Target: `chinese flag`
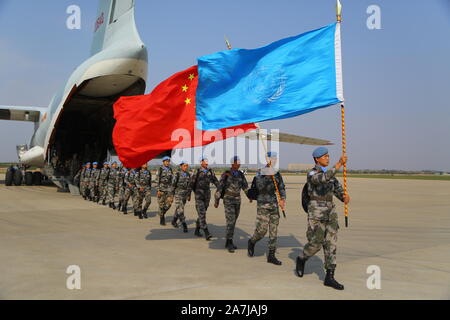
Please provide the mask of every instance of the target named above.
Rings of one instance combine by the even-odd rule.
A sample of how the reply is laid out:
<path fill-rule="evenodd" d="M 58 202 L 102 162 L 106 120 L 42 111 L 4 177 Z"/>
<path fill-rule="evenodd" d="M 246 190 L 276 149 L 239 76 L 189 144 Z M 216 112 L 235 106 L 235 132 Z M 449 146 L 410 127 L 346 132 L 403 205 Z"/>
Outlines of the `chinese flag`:
<path fill-rule="evenodd" d="M 215 131 L 200 131 L 195 126 L 195 109 L 196 103 L 195 99 L 198 80 L 197 66 L 193 66 L 187 70 L 177 73 L 161 83 L 148 95 L 121 97 L 114 105 L 114 116 L 116 123 L 113 132 L 113 142 L 120 160 L 126 168 L 136 168 L 154 158 L 164 151 L 168 150 L 195 147 L 236 136 L 245 132 L 256 129 L 255 123 L 247 124 Z"/>

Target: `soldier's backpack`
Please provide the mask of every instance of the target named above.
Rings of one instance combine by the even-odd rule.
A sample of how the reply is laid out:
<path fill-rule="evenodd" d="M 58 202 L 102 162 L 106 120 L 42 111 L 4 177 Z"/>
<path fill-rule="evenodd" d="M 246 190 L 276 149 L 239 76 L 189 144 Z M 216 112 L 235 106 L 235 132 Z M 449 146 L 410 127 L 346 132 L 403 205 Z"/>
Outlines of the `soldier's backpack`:
<path fill-rule="evenodd" d="M 256 177 L 255 177 L 252 182 L 251 188 L 248 191 L 248 198 L 252 200 L 257 200 L 258 194 L 258 192 L 256 186 Z"/>
<path fill-rule="evenodd" d="M 302 190 L 301 197 L 301 202 L 303 209 L 307 214 L 308 212 L 308 207 L 310 200 L 310 196 L 308 190 L 308 181 L 304 186 Z"/>

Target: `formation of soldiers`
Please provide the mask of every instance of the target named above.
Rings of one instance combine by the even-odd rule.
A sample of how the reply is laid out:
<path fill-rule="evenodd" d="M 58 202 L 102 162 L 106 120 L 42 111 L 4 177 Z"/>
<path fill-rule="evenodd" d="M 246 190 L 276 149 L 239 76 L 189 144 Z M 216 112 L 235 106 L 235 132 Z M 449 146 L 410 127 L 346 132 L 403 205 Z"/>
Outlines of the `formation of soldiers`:
<path fill-rule="evenodd" d="M 181 162 L 178 169 L 174 171 L 170 164 L 170 157 L 162 158 L 162 166 L 157 169 L 155 180 L 157 201 L 159 209 L 160 225 L 166 225 L 165 216 L 175 200 L 175 213 L 171 222 L 172 226 L 176 228 L 182 227 L 184 233 L 188 232 L 184 210 L 186 202 L 191 200 L 191 192 L 195 193 L 195 205 L 198 217 L 196 221 L 195 235 L 210 240 L 212 236 L 208 229 L 206 217 L 211 198 L 211 183 L 217 187 L 213 198 L 215 208 L 219 206 L 220 200 L 223 199 L 226 223 L 226 237 L 225 248 L 232 254 L 237 248 L 233 242 L 236 223 L 240 213 L 242 190 L 251 202 L 256 199 L 257 205 L 256 227 L 253 235 L 248 241 L 247 251 L 249 257 L 253 257 L 256 243 L 269 232 L 267 262 L 276 265 L 283 264 L 275 256 L 277 244 L 277 231 L 280 217 L 279 208 L 285 210 L 286 192 L 284 183 L 280 172 L 273 169 L 277 160 L 277 154 L 270 151 L 267 155 L 268 165 L 256 173 L 250 188 L 244 174 L 240 169 L 240 159 L 236 156 L 231 159 L 231 168 L 223 173 L 219 180 L 212 169 L 208 167 L 208 160 L 205 156 L 200 159 L 201 167 L 190 173 L 188 162 Z M 338 221 L 333 200 L 333 195 L 347 204 L 350 200 L 334 175 L 347 160 L 344 155 L 332 169 L 327 169 L 329 161 L 328 150 L 323 147 L 314 150 L 313 157 L 316 165 L 307 176 L 307 189 L 309 197 L 308 208 L 308 225 L 307 236 L 308 242 L 304 247 L 302 255 L 297 258 L 296 272 L 299 277 L 303 277 L 305 265 L 308 259 L 323 247 L 325 258 L 326 277 L 323 284 L 343 291 L 343 286 L 334 279 L 334 271 L 336 267 L 336 249 Z M 91 163 L 87 162 L 76 175 L 75 180 L 79 181 L 81 195 L 84 199 L 105 205 L 124 214 L 128 213 L 128 201 L 132 198 L 134 215 L 142 219 L 148 219 L 147 211 L 151 203 L 152 176 L 145 163 L 141 168 L 118 168 L 118 162 L 109 163 L 105 162 L 100 170 L 97 162 Z M 118 207 L 114 206 L 116 197 L 118 198 Z"/>

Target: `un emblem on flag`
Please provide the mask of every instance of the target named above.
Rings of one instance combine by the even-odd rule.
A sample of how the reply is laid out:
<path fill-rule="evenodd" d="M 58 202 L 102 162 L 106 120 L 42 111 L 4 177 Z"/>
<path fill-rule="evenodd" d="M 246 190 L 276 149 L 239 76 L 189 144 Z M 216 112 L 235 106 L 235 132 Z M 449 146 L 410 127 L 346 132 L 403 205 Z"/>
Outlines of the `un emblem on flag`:
<path fill-rule="evenodd" d="M 281 65 L 267 65 L 258 67 L 248 75 L 245 86 L 247 94 L 246 97 L 254 103 L 258 104 L 271 103 L 279 99 L 285 91 L 287 78 L 283 68 Z"/>

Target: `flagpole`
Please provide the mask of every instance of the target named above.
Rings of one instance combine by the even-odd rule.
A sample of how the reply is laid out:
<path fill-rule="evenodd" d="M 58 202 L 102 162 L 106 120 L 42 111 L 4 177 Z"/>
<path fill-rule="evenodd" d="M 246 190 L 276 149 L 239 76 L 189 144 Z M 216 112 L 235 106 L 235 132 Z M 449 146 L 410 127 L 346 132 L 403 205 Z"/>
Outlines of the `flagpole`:
<path fill-rule="evenodd" d="M 346 146 L 345 123 L 345 107 L 343 102 L 341 105 L 341 113 L 342 135 L 342 155 L 346 157 Z M 342 6 L 339 0 L 337 0 L 336 5 L 336 14 L 337 22 L 340 24 L 342 20 Z M 344 190 L 344 195 L 347 196 L 347 165 L 348 164 L 344 163 L 343 168 Z M 344 204 L 345 223 L 345 227 L 348 227 L 348 204 Z"/>

